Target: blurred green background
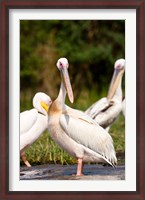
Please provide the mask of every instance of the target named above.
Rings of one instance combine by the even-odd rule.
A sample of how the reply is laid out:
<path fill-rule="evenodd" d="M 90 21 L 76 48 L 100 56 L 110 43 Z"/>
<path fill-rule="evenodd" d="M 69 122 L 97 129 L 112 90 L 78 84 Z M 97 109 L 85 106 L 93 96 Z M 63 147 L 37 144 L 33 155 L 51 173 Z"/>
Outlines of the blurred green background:
<path fill-rule="evenodd" d="M 70 78 L 74 94 L 74 104 L 70 105 L 66 98 L 66 103 L 72 107 L 82 110 L 86 109 L 96 101 L 101 98 L 107 95 L 107 93 L 113 72 L 114 68 L 114 62 L 120 58 L 125 58 L 125 20 L 20 20 L 20 108 L 21 112 L 32 108 L 32 99 L 36 92 L 41 91 L 49 95 L 53 100 L 57 97 L 60 85 L 60 75 L 56 65 L 57 60 L 61 57 L 66 57 L 69 62 L 69 70 Z M 73 161 L 73 159 L 56 146 L 51 139 L 48 132 L 46 131 L 35 144 L 28 148 L 27 153 L 28 159 L 31 163 L 41 163 L 52 162 L 69 163 Z M 110 131 L 114 140 L 116 151 L 124 151 L 125 145 L 125 132 L 124 134 L 125 126 L 124 119 L 121 114 L 117 122 L 112 127 Z M 124 94 L 125 80 L 123 79 L 122 87 Z"/>

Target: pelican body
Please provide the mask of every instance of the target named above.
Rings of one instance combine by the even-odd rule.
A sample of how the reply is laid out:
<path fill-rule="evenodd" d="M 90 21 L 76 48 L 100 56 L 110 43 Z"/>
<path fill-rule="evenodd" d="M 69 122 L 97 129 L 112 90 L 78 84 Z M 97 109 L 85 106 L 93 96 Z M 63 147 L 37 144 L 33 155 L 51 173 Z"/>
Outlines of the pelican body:
<path fill-rule="evenodd" d="M 48 114 L 48 128 L 51 136 L 54 141 L 62 148 L 72 156 L 76 158 L 78 162 L 76 175 L 81 177 L 83 169 L 83 162 L 106 162 L 113 166 L 115 165 L 117 161 L 114 148 L 112 139 L 110 135 L 100 126 L 93 120 L 89 116 L 82 112 L 71 108 L 65 105 L 66 91 L 68 96 L 71 103 L 73 103 L 73 93 L 67 69 L 68 69 L 68 62 L 66 58 L 60 58 L 57 63 L 57 66 L 60 71 L 62 79 L 61 85 L 58 97 L 52 103 L 49 109 Z"/>
<path fill-rule="evenodd" d="M 86 115 L 87 114 L 93 119 L 101 126 L 104 128 L 108 128 L 109 131 L 109 126 L 115 122 L 119 115 L 122 110 L 122 91 L 121 87 L 122 79 L 124 72 L 125 64 L 125 60 L 123 59 L 119 59 L 115 62 L 114 67 L 114 71 L 112 79 L 108 93 L 108 96 L 100 99 L 85 111 Z"/>
<path fill-rule="evenodd" d="M 47 129 L 48 125 L 48 113 L 47 115 L 48 109 L 52 101 L 51 100 L 49 96 L 44 93 L 40 92 L 39 92 L 37 93 L 36 93 L 33 99 L 33 104 L 34 108 L 30 110 L 25 111 L 21 113 L 20 114 L 20 153 L 21 157 L 25 164 L 29 167 L 31 166 L 29 162 L 27 161 L 25 153 L 25 149 L 28 147 L 37 140 L 42 133 Z"/>

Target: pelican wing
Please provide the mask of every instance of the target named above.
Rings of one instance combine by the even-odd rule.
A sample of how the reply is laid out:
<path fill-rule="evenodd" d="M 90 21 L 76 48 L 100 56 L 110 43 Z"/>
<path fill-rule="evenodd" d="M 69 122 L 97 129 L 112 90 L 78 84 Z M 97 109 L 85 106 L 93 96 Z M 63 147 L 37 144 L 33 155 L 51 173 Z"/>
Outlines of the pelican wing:
<path fill-rule="evenodd" d="M 98 124 L 104 128 L 105 128 L 112 124 L 117 118 L 122 110 L 122 104 L 119 102 L 114 102 L 114 104 L 109 107 L 105 110 L 104 111 L 102 110 L 98 115 L 94 117 L 94 119 Z"/>
<path fill-rule="evenodd" d="M 65 104 L 65 109 L 63 113 L 67 115 L 71 116 L 75 118 L 79 118 L 77 119 L 81 118 L 80 119 L 92 124 L 96 124 L 95 120 L 94 120 L 88 115 L 84 114 L 84 112 L 76 109 L 72 109 L 72 108 L 66 105 Z"/>
<path fill-rule="evenodd" d="M 30 109 L 32 110 L 25 111 L 21 113 L 20 114 L 20 133 L 21 135 L 25 133 L 26 132 L 31 129 L 31 128 L 36 122 L 38 115 L 38 111 L 35 109 Z"/>
<path fill-rule="evenodd" d="M 39 113 L 38 112 L 36 116 L 37 118 L 37 119 L 33 125 L 31 126 L 27 132 L 24 133 L 26 134 L 21 134 L 20 137 L 20 150 L 22 150 L 33 143 L 33 142 L 37 140 L 42 133 L 47 129 L 48 125 L 48 117 Z"/>
<path fill-rule="evenodd" d="M 99 100 L 86 110 L 85 113 L 92 117 L 93 118 L 94 118 L 101 112 L 105 110 L 111 105 L 112 105 L 112 102 L 111 101 L 107 101 L 109 100 L 105 97 Z"/>
<path fill-rule="evenodd" d="M 67 135 L 71 138 L 78 143 L 83 145 L 96 152 L 108 159 L 110 162 L 114 163 L 116 162 L 116 158 L 114 149 L 113 142 L 111 137 L 103 128 L 96 124 L 91 124 L 79 116 L 79 119 L 77 116 L 76 118 L 66 114 L 62 114 L 60 118 L 60 124 Z"/>

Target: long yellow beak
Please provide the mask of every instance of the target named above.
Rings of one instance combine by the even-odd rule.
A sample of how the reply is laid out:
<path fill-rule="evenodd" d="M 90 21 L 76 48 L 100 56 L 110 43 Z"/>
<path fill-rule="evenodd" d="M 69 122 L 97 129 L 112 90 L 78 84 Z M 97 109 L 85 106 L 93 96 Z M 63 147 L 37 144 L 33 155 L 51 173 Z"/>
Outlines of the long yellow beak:
<path fill-rule="evenodd" d="M 63 81 L 67 92 L 68 97 L 71 103 L 75 102 L 74 101 L 73 91 L 71 85 L 69 76 L 67 68 L 66 67 L 62 69 L 61 69 Z"/>
<path fill-rule="evenodd" d="M 109 89 L 107 98 L 108 100 L 112 99 L 114 95 L 119 84 L 120 80 L 121 79 L 124 72 L 124 69 L 121 70 L 115 69 L 111 82 Z"/>
<path fill-rule="evenodd" d="M 45 112 L 48 112 L 49 106 L 47 104 L 42 101 L 40 103 L 42 107 L 47 111 Z"/>

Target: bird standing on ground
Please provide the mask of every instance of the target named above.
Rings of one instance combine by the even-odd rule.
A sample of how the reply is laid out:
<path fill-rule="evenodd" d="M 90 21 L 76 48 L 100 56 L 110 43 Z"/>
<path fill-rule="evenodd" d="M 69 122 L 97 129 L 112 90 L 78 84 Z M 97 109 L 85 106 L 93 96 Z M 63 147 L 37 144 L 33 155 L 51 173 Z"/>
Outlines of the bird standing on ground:
<path fill-rule="evenodd" d="M 71 108 L 65 105 L 66 91 L 68 96 L 71 103 L 73 103 L 73 93 L 68 73 L 68 60 L 65 58 L 60 58 L 57 63 L 57 66 L 60 71 L 61 75 L 61 84 L 59 93 L 57 98 L 52 103 L 49 109 L 48 114 L 48 128 L 51 136 L 54 141 L 62 148 L 66 151 L 72 156 L 76 158 L 78 162 L 76 175 L 81 177 L 83 169 L 83 162 L 104 162 L 108 163 L 113 166 L 115 165 L 117 161 L 114 148 L 112 139 L 110 135 L 100 126 L 88 116 L 84 113 L 80 111 Z"/>
<path fill-rule="evenodd" d="M 121 87 L 122 79 L 125 69 L 125 60 L 123 59 L 119 59 L 115 62 L 114 67 L 114 71 L 110 86 L 107 97 L 102 98 L 95 103 L 84 112 L 91 117 L 93 119 L 101 126 L 104 128 L 108 128 L 106 129 L 109 130 L 110 125 L 114 123 L 114 122 L 117 118 L 122 110 L 122 89 Z"/>
<path fill-rule="evenodd" d="M 52 102 L 49 96 L 44 93 L 40 92 L 39 92 L 37 93 L 36 93 L 33 99 L 33 109 L 25 111 L 21 113 L 20 114 L 20 155 L 25 164 L 29 167 L 31 166 L 29 162 L 27 161 L 25 153 L 25 149 L 30 146 L 33 142 L 35 142 L 42 133 L 47 129 L 48 125 L 48 114 L 47 114 L 49 106 L 50 106 Z"/>

